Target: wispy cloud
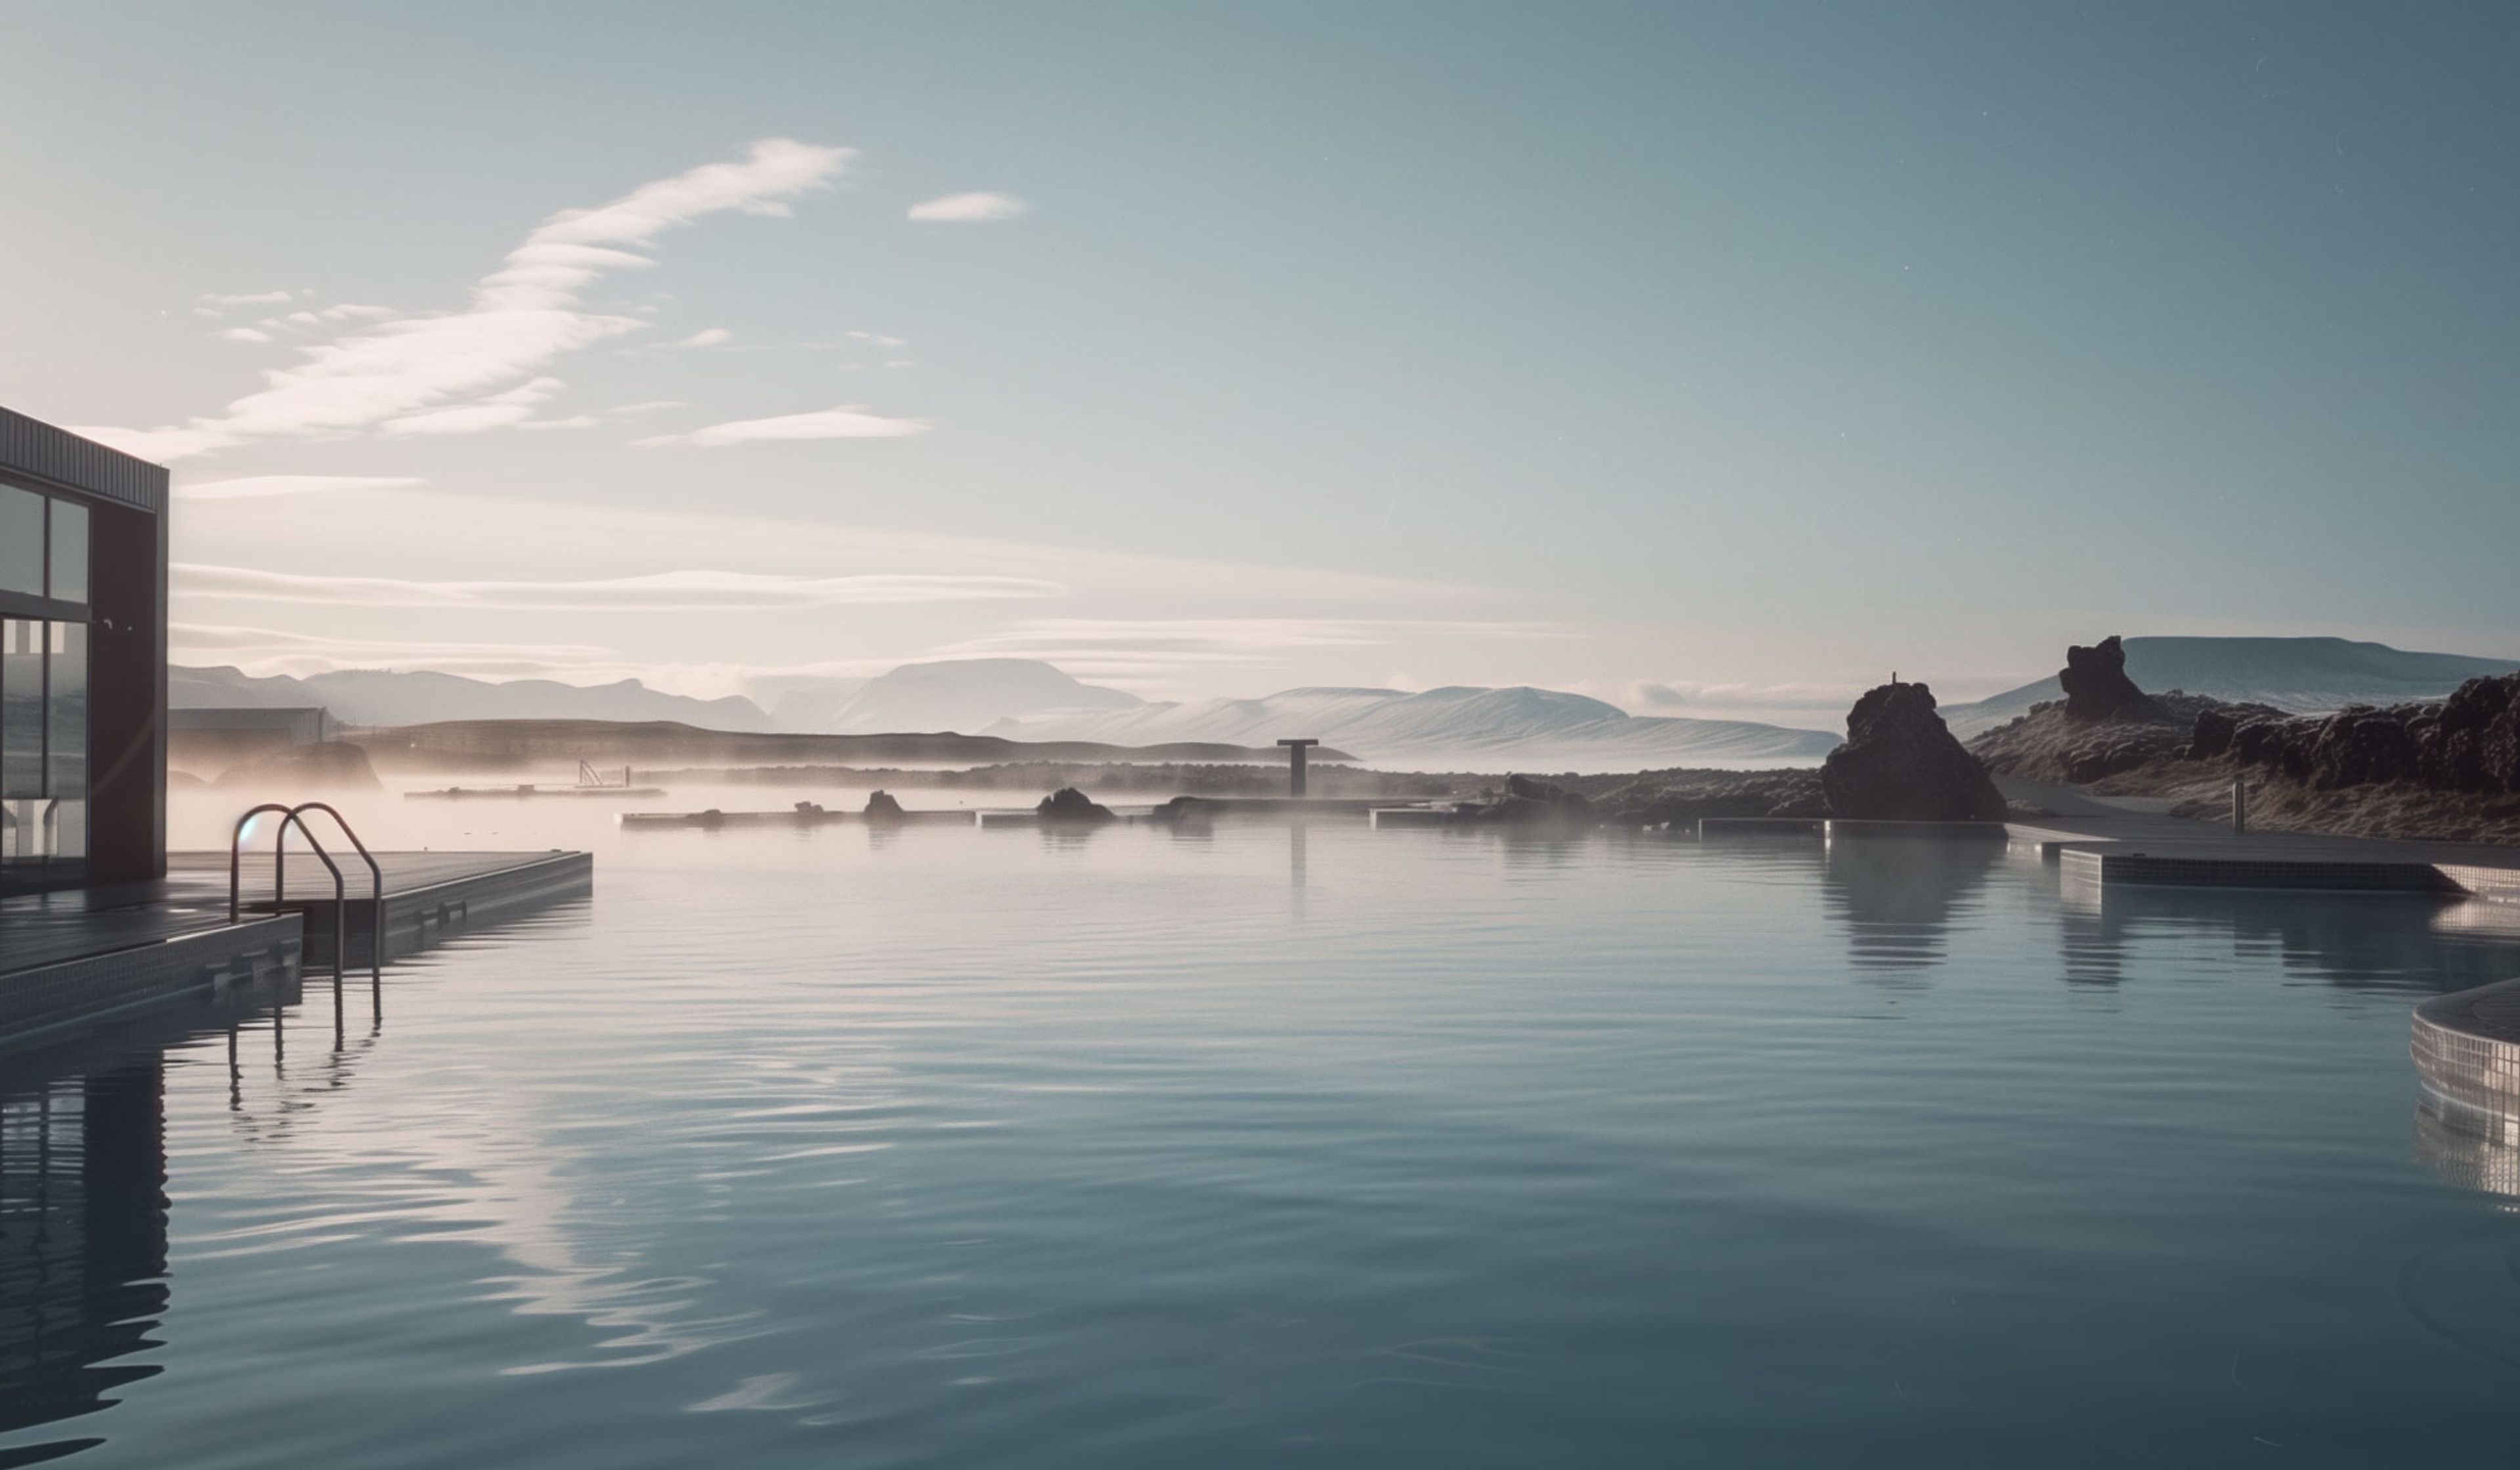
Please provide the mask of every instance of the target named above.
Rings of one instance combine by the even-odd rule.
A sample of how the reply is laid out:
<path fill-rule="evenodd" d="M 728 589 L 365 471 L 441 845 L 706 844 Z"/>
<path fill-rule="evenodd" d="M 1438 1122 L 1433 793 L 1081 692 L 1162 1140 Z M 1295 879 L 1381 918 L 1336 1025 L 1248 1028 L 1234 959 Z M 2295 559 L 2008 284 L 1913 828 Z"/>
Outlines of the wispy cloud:
<path fill-rule="evenodd" d="M 1012 218 L 1026 212 L 1029 206 L 1021 200 L 1006 194 L 990 192 L 971 192 L 947 196 L 919 202 L 909 207 L 908 218 L 915 221 L 939 222 L 987 222 Z"/>
<path fill-rule="evenodd" d="M 244 567 L 176 562 L 171 569 L 172 590 L 180 598 L 395 607 L 606 611 L 733 612 L 840 605 L 1045 599 L 1064 596 L 1068 588 L 1055 581 L 1004 576 L 879 573 L 824 577 L 693 570 L 577 581 L 480 580 L 445 581 L 279 572 Z"/>
<path fill-rule="evenodd" d="M 169 625 L 170 659 L 180 663 L 235 663 L 252 672 L 310 672 L 348 667 L 424 667 L 443 672 L 539 675 L 562 669 L 609 668 L 620 660 L 617 650 L 600 646 L 564 644 L 491 644 L 465 642 L 338 638 L 258 627 L 179 622 Z"/>
<path fill-rule="evenodd" d="M 226 340 L 259 344 L 272 342 L 273 338 L 268 333 L 252 328 L 240 327 L 223 330 L 212 334 Z"/>
<path fill-rule="evenodd" d="M 634 417 L 659 411 L 687 407 L 683 400 L 652 400 L 616 406 L 606 411 L 608 416 L 618 418 Z"/>
<path fill-rule="evenodd" d="M 285 303 L 294 298 L 289 290 L 272 290 L 259 292 L 226 293 L 204 293 L 198 299 L 209 306 L 219 308 L 230 308 L 239 306 Z"/>
<path fill-rule="evenodd" d="M 733 333 L 727 328 L 708 328 L 696 333 L 674 344 L 683 347 L 708 347 L 722 345 L 732 340 Z"/>
<path fill-rule="evenodd" d="M 281 316 L 264 318 L 261 325 L 272 328 L 290 327 L 307 329 L 338 325 L 345 322 L 382 320 L 398 315 L 391 307 L 368 304 L 345 303 L 319 309 L 303 309 Z"/>
<path fill-rule="evenodd" d="M 601 421 L 593 416 L 573 416 L 565 419 L 538 420 L 533 417 L 536 409 L 565 386 L 560 379 L 544 377 L 466 404 L 409 415 L 386 421 L 381 430 L 389 436 L 462 434 L 501 427 L 590 427 Z"/>
<path fill-rule="evenodd" d="M 90 426 L 77 431 L 147 458 L 176 459 L 262 439 L 338 436 L 396 423 L 406 432 L 468 432 L 527 422 L 504 412 L 431 420 L 432 416 L 485 403 L 495 411 L 516 407 L 489 400 L 548 378 L 546 370 L 564 355 L 643 327 L 639 318 L 589 311 L 580 299 L 587 287 L 608 273 L 651 265 L 645 250 L 664 232 L 719 212 L 785 215 L 789 199 L 829 184 L 853 158 L 853 151 L 774 139 L 755 143 L 742 160 L 709 164 L 643 186 L 602 207 L 562 211 L 533 230 L 499 270 L 480 281 L 465 310 L 437 314 L 386 315 L 338 337 L 307 344 L 298 365 L 268 371 L 265 389 L 231 402 L 223 412 L 150 430 Z M 378 308 L 333 308 L 273 319 L 307 328 L 336 324 Z"/>
<path fill-rule="evenodd" d="M 724 423 L 682 433 L 650 436 L 632 441 L 633 447 L 721 447 L 762 441 L 903 437 L 926 432 L 932 425 L 926 421 L 882 416 L 863 405 L 845 405 L 832 409 L 774 418 Z"/>
<path fill-rule="evenodd" d="M 426 483 L 420 477 L 300 474 L 274 474 L 194 483 L 177 483 L 171 491 L 177 498 L 200 501 L 248 499 L 342 491 L 410 487 Z"/>

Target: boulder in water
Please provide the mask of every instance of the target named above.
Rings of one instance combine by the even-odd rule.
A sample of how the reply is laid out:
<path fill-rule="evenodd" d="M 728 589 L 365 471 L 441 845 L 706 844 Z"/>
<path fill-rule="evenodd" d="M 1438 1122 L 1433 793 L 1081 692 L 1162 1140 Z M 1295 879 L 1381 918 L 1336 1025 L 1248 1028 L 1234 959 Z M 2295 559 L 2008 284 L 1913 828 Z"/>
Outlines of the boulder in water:
<path fill-rule="evenodd" d="M 1116 821 L 1115 815 L 1106 808 L 1093 801 L 1077 788 L 1070 786 L 1060 788 L 1043 799 L 1035 809 L 1040 821 L 1046 824 L 1100 824 Z"/>
<path fill-rule="evenodd" d="M 1828 816 L 1852 820 L 2002 822 L 2007 806 L 1982 765 L 1949 731 L 1926 685 L 1895 682 L 1868 690 L 1849 712 L 1847 740 L 1826 757 L 1821 774 Z"/>
<path fill-rule="evenodd" d="M 896 799 L 883 790 L 878 789 L 870 793 L 864 811 L 864 818 L 871 823 L 901 821 L 907 815 Z"/>
<path fill-rule="evenodd" d="M 1465 804 L 1456 809 L 1455 821 L 1566 827 L 1591 825 L 1598 820 L 1590 800 L 1582 794 L 1537 779 L 1510 774 L 1504 798 L 1489 804 Z"/>

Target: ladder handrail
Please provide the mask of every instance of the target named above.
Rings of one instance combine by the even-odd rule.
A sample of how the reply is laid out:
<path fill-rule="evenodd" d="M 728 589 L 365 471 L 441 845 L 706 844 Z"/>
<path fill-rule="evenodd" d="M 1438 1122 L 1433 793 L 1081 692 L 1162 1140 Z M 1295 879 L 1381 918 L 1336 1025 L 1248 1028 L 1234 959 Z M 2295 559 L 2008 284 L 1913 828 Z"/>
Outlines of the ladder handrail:
<path fill-rule="evenodd" d="M 287 830 L 294 824 L 333 877 L 336 901 L 336 927 L 335 981 L 344 978 L 346 951 L 346 888 L 342 872 L 294 809 L 278 803 L 263 803 L 242 815 L 232 832 L 229 912 L 230 923 L 238 922 L 241 914 L 241 852 L 246 828 L 254 817 L 272 811 L 283 815 L 275 835 L 275 874 L 274 907 L 276 913 L 285 899 L 285 847 Z"/>
<path fill-rule="evenodd" d="M 309 810 L 321 812 L 332 818 L 343 836 L 347 838 L 370 870 L 372 883 L 372 979 L 381 979 L 382 954 L 384 944 L 384 915 L 381 866 L 341 814 L 328 803 L 320 801 L 307 801 L 291 808 L 291 817 L 298 819 L 301 832 L 308 831 L 299 815 Z M 311 844 L 314 840 L 310 832 L 307 837 Z"/>

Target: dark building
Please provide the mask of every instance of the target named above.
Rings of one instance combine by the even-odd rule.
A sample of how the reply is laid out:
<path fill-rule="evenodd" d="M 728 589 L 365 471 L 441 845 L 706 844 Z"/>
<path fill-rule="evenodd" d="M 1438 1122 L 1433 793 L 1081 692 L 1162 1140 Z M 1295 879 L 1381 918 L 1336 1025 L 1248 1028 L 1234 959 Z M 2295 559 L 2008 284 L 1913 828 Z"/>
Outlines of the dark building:
<path fill-rule="evenodd" d="M 0 408 L 0 893 L 158 878 L 165 872 L 167 470 Z"/>

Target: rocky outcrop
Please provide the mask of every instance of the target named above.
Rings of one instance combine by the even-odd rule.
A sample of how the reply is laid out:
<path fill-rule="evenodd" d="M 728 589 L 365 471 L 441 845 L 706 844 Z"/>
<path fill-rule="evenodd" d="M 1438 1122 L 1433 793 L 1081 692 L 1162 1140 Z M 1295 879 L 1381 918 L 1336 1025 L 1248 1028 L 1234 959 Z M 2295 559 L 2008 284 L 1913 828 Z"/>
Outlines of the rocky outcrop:
<path fill-rule="evenodd" d="M 2195 759 L 2211 759 L 2229 754 L 2242 727 L 2272 722 L 2282 723 L 2293 718 L 2274 708 L 2261 704 L 2210 702 L 2194 714 L 2186 755 Z"/>
<path fill-rule="evenodd" d="M 2266 770 L 2316 790 L 2329 791 L 2396 782 L 2426 790 L 2490 795 L 2520 794 L 2520 674 L 2470 679 L 2441 704 L 2355 705 L 2324 717 L 2294 717 L 2261 706 L 2228 706 L 2199 715 L 2188 751 L 2197 759 L 2227 759 L 2236 767 Z"/>
<path fill-rule="evenodd" d="M 1510 774 L 1503 798 L 1488 803 L 1465 803 L 1456 808 L 1453 820 L 1465 823 L 1498 823 L 1513 824 L 1569 827 L 1593 825 L 1599 820 L 1589 797 L 1550 782 Z"/>
<path fill-rule="evenodd" d="M 1110 823 L 1117 819 L 1108 809 L 1093 801 L 1075 786 L 1062 787 L 1043 799 L 1036 807 L 1036 815 L 1042 823 L 1065 825 L 1093 825 Z"/>
<path fill-rule="evenodd" d="M 2468 680 L 2439 707 L 2437 717 L 2420 738 L 2419 774 L 2427 785 L 2450 790 L 2520 793 L 2520 674 Z"/>
<path fill-rule="evenodd" d="M 1868 690 L 1849 713 L 1847 741 L 1827 756 L 1821 773 L 1827 815 L 1844 819 L 1918 821 L 2002 821 L 2006 805 L 1982 765 L 1949 731 L 1926 685 L 1895 682 Z"/>
<path fill-rule="evenodd" d="M 865 820 L 871 823 L 895 822 L 903 820 L 907 816 L 898 801 L 883 790 L 878 789 L 870 793 L 863 813 Z"/>
<path fill-rule="evenodd" d="M 1685 772 L 1639 778 L 1606 792 L 1595 804 L 1606 822 L 1622 825 L 1652 826 L 1692 824 L 1702 818 L 1817 818 L 1826 815 L 1817 768 L 1799 768 L 1765 772 Z"/>
<path fill-rule="evenodd" d="M 2086 785 L 2158 761 L 2173 760 L 2189 752 L 2193 723 L 2215 711 L 2230 708 L 2208 698 L 2175 691 L 2148 697 L 2165 715 L 2159 722 L 2129 719 L 2093 721 L 2072 719 L 2061 700 L 2043 703 L 2006 725 L 1985 732 L 1966 743 L 1991 775 Z"/>
<path fill-rule="evenodd" d="M 2058 676 L 2065 693 L 2065 715 L 2076 721 L 2161 721 L 2165 712 L 2125 674 L 2125 655 L 2119 636 L 2112 635 L 2093 646 L 2069 646 L 2066 666 Z"/>

